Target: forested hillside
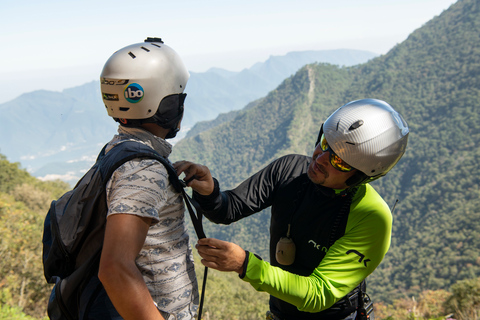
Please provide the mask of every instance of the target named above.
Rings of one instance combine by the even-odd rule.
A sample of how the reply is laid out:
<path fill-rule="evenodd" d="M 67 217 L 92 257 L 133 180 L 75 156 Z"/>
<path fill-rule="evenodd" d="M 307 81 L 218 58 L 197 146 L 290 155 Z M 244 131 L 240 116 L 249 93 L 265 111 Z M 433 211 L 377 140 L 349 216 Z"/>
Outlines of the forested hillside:
<path fill-rule="evenodd" d="M 45 304 L 48 298 L 49 289 L 43 276 L 43 270 L 41 256 L 41 243 L 44 217 L 52 199 L 60 196 L 68 186 L 65 182 L 42 182 L 31 176 L 24 170 L 19 169 L 19 163 L 9 163 L 4 156 L 0 155 L 0 284 L 0 319 L 8 319 L 3 317 L 5 313 L 11 314 L 9 319 L 18 319 L 11 313 L 9 308 L 16 308 L 28 311 L 31 315 L 45 315 Z"/>
<path fill-rule="evenodd" d="M 180 142 L 174 149 L 173 159 L 188 159 L 208 165 L 223 187 L 232 187 L 277 157 L 289 153 L 311 154 L 320 125 L 332 111 L 349 101 L 364 98 L 377 98 L 387 101 L 403 115 L 410 127 L 409 145 L 406 154 L 393 171 L 373 184 L 390 205 L 400 199 L 394 214 L 393 238 L 391 248 L 384 261 L 368 280 L 375 298 L 388 301 L 429 289 L 447 289 L 458 280 L 480 276 L 480 194 L 479 190 L 480 170 L 478 166 L 480 134 L 480 2 L 476 0 L 461 0 L 410 35 L 407 40 L 393 48 L 389 53 L 362 65 L 344 68 L 325 64 L 308 65 L 271 92 L 254 108 L 241 112 L 233 119 L 215 128 Z M 234 241 L 267 257 L 269 213 L 263 212 L 231 226 L 207 225 L 207 235 Z"/>
<path fill-rule="evenodd" d="M 31 176 L 16 163 L 9 162 L 0 154 L 0 235 L 0 252 L 2 259 L 0 259 L 0 320 L 23 320 L 46 319 L 46 307 L 51 287 L 44 280 L 41 258 L 43 220 L 50 201 L 57 198 L 69 187 L 63 182 L 42 182 Z M 480 301 L 477 293 L 480 288 L 480 278 L 457 283 L 451 287 L 451 293 L 444 290 L 422 292 L 417 298 L 400 299 L 389 305 L 376 301 L 376 318 L 381 320 L 404 319 L 428 319 L 443 320 L 445 315 L 455 312 L 458 320 L 474 319 L 473 315 L 480 309 Z M 207 283 L 203 319 L 217 320 L 226 319 L 246 320 L 263 318 L 268 302 L 268 294 L 252 291 L 250 285 L 239 280 L 235 273 L 226 273 L 210 270 Z M 196 268 L 199 283 L 203 282 L 203 268 L 199 261 L 198 255 L 194 252 Z"/>
<path fill-rule="evenodd" d="M 311 154 L 320 125 L 331 112 L 348 101 L 363 98 L 382 98 L 400 111 L 409 124 L 411 133 L 406 154 L 395 169 L 373 184 L 390 205 L 399 199 L 394 215 L 393 239 L 390 250 L 382 264 L 368 279 L 369 293 L 376 302 L 376 319 L 444 319 L 447 311 L 455 311 L 455 319 L 475 319 L 480 309 L 480 251 L 480 170 L 478 166 L 480 134 L 480 0 L 461 0 L 440 15 L 411 34 L 406 41 L 396 46 L 387 54 L 356 67 L 342 67 L 326 64 L 312 64 L 303 68 L 249 108 L 232 115 L 232 119 L 177 144 L 171 159 L 189 159 L 208 165 L 224 188 L 232 187 L 275 158 L 288 153 Z M 44 317 L 49 288 L 44 281 L 41 263 L 41 237 L 44 217 L 50 201 L 57 197 L 69 187 L 59 182 L 44 183 L 32 177 L 16 163 L 10 163 L 0 154 L 0 305 L 0 319 L 18 319 L 21 310 L 38 318 Z M 256 292 L 234 275 L 212 272 L 207 285 L 206 311 L 211 319 L 258 319 L 266 309 L 267 294 Z M 208 236 L 234 241 L 267 259 L 269 215 L 268 210 L 230 226 L 218 226 L 205 222 Z M 198 267 L 200 277 L 203 269 Z"/>

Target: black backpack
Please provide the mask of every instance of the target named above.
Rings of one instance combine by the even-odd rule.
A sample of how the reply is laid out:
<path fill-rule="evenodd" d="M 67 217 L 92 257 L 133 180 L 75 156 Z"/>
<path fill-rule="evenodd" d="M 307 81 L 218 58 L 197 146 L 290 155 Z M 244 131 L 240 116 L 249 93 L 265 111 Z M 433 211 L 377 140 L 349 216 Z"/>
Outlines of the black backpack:
<path fill-rule="evenodd" d="M 91 277 L 97 274 L 104 236 L 107 209 L 106 198 L 106 184 L 115 170 L 125 162 L 135 159 L 155 159 L 161 162 L 167 169 L 170 181 L 178 192 L 182 192 L 191 215 L 192 211 L 182 184 L 170 163 L 151 148 L 141 143 L 130 141 L 126 141 L 117 145 L 105 155 L 105 146 L 101 151 L 94 165 L 79 181 L 74 188 L 52 203 L 44 221 L 43 246 L 43 261 L 45 277 L 48 283 L 55 284 L 48 303 L 48 314 L 51 319 L 78 319 L 80 304 L 80 296 L 84 302 L 92 300 L 100 288 L 84 290 Z"/>

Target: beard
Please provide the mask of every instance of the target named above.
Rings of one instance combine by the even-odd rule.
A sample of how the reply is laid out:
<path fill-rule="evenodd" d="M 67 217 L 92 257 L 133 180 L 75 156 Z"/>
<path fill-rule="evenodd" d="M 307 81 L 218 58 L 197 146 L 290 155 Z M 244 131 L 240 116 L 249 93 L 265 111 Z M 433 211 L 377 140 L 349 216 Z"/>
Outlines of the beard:
<path fill-rule="evenodd" d="M 323 185 L 328 177 L 328 172 L 324 166 L 316 163 L 315 161 L 312 161 L 309 166 L 307 171 L 307 175 L 308 177 L 314 184 Z"/>

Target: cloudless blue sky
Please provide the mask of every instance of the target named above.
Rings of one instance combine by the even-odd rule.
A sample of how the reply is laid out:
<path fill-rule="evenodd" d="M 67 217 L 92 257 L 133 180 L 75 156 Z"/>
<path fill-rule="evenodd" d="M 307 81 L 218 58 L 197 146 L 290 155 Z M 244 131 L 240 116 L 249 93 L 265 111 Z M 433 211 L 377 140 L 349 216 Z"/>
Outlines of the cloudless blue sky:
<path fill-rule="evenodd" d="M 233 71 L 251 67 L 254 63 L 265 61 L 270 55 L 282 55 L 292 51 L 339 49 L 359 49 L 384 54 L 414 31 L 449 7 L 456 0 L 246 0 L 242 1 L 200 0 L 167 1 L 163 0 L 129 1 L 122 0 L 82 1 L 69 0 L 17 1 L 3 1 L 0 13 L 0 103 L 11 100 L 23 93 L 41 89 L 58 91 L 98 79 L 104 63 L 114 51 L 132 43 L 141 42 L 148 36 L 160 37 L 181 55 L 190 71 L 202 72 L 212 67 L 218 67 Z"/>

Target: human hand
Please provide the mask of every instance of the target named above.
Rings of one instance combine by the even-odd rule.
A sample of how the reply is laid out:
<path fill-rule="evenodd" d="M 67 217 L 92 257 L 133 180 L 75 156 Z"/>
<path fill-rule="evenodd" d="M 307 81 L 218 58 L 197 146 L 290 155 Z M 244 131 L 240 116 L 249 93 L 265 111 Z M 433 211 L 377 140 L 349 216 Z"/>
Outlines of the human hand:
<path fill-rule="evenodd" d="M 185 172 L 185 176 L 184 180 L 189 188 L 190 187 L 197 192 L 202 195 L 209 195 L 213 192 L 214 188 L 214 183 L 209 169 L 205 166 L 198 164 L 193 163 L 188 161 L 183 160 L 173 163 L 173 166 L 176 170 L 178 175 Z"/>
<path fill-rule="evenodd" d="M 246 258 L 246 251 L 239 246 L 233 243 L 211 238 L 204 238 L 198 240 L 196 247 L 200 255 L 203 259 L 201 261 L 204 266 L 221 271 L 234 271 L 240 274 L 243 272 L 243 265 Z"/>

